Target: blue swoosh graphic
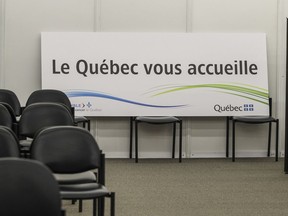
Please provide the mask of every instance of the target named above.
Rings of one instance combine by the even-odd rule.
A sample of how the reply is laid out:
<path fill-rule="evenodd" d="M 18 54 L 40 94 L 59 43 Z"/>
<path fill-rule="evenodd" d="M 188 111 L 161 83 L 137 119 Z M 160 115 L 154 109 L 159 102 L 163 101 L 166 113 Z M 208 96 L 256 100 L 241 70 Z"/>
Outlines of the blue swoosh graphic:
<path fill-rule="evenodd" d="M 102 93 L 87 91 L 69 91 L 64 93 L 69 97 L 96 97 L 103 98 L 111 100 L 114 100 L 127 103 L 143 106 L 149 107 L 160 108 L 175 108 L 187 106 L 188 105 L 165 105 L 167 106 L 161 105 L 163 106 L 159 105 L 147 104 L 134 101 L 121 98 L 109 95 Z"/>

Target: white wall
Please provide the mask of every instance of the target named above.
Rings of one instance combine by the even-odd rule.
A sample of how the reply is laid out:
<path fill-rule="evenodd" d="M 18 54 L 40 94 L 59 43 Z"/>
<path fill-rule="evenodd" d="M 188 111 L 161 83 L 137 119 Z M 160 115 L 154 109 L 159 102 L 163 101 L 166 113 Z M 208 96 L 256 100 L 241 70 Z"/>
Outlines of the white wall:
<path fill-rule="evenodd" d="M 0 86 L 4 86 L 4 33 L 5 21 L 4 23 L 5 12 L 4 8 L 5 8 L 3 0 L 0 0 Z"/>
<path fill-rule="evenodd" d="M 277 86 L 278 93 L 277 98 L 278 105 L 277 108 L 279 118 L 283 121 L 280 121 L 280 128 L 283 128 L 280 132 L 281 149 L 282 149 L 284 153 L 285 131 L 285 112 L 286 108 L 285 106 L 286 78 L 286 49 L 287 31 L 286 27 L 287 23 L 288 13 L 288 4 L 287 0 L 280 0 L 278 6 L 278 32 L 277 61 L 277 75 L 278 79 Z"/>
<path fill-rule="evenodd" d="M 60 0 L 0 0 L 0 79 L 0 87 L 14 90 L 24 105 L 27 98 L 32 91 L 41 88 L 40 65 L 40 31 L 66 31 L 141 32 L 267 32 L 269 83 L 269 88 L 274 101 L 274 114 L 280 118 L 280 134 L 281 148 L 283 152 L 284 140 L 284 112 L 285 66 L 284 51 L 285 39 L 285 22 L 284 17 L 288 15 L 287 2 L 284 0 L 147 0 Z M 184 149 L 187 157 L 225 157 L 225 133 L 226 129 L 225 118 L 210 118 L 193 117 L 184 119 Z M 100 118 L 94 117 L 92 121 L 92 131 L 102 148 L 106 153 L 107 157 L 128 157 L 129 143 L 129 118 Z M 171 150 L 170 127 L 155 127 L 142 125 L 140 129 L 139 140 L 140 157 L 169 157 Z M 239 156 L 264 156 L 266 151 L 267 133 L 267 128 L 260 126 L 253 127 L 239 125 L 237 132 L 237 151 Z"/>
<path fill-rule="evenodd" d="M 64 0 L 60 1 L 54 0 L 27 0 L 23 1 L 19 0 L 5 0 L 5 30 L 4 34 L 5 38 L 5 62 L 4 64 L 5 82 L 3 87 L 13 89 L 19 96 L 22 103 L 25 103 L 27 97 L 32 91 L 41 87 L 40 66 L 40 31 L 94 31 L 94 0 Z M 15 78 L 17 78 L 18 82 L 15 82 Z"/>

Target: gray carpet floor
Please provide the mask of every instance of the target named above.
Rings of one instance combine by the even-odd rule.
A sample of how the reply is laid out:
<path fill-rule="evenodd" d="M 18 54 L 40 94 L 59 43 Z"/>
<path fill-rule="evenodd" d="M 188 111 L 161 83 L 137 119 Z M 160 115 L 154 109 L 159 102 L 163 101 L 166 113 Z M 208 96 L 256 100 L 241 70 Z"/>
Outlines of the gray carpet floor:
<path fill-rule="evenodd" d="M 288 175 L 284 173 L 284 162 L 282 158 L 276 163 L 273 158 L 251 158 L 247 159 L 241 158 L 234 163 L 229 159 L 184 159 L 182 163 L 178 163 L 178 159 L 140 159 L 138 164 L 134 164 L 134 160 L 124 159 L 106 159 L 106 186 L 112 191 L 116 191 L 116 215 L 119 216 L 231 216 L 284 216 L 288 216 Z M 80 214 L 77 210 L 77 205 L 73 205 L 67 201 L 63 201 L 63 206 L 66 210 L 66 216 L 92 216 L 91 201 L 84 201 L 84 211 Z M 106 215 L 109 215 L 109 200 L 106 199 Z"/>

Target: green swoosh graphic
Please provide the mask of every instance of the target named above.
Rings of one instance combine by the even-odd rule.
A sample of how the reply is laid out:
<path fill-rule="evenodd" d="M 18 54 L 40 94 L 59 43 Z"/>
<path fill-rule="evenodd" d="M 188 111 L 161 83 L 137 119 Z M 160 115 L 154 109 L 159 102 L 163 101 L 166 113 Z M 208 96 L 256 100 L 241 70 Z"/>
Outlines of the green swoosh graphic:
<path fill-rule="evenodd" d="M 234 95 L 241 97 L 250 99 L 264 104 L 268 104 L 268 100 L 269 96 L 268 94 L 268 90 L 255 86 L 242 84 L 235 85 L 229 84 L 199 84 L 197 85 L 188 85 L 169 87 L 162 88 L 161 92 L 155 93 L 153 97 L 175 92 L 180 91 L 202 88 L 208 88 L 219 89 L 223 90 L 218 92 Z"/>

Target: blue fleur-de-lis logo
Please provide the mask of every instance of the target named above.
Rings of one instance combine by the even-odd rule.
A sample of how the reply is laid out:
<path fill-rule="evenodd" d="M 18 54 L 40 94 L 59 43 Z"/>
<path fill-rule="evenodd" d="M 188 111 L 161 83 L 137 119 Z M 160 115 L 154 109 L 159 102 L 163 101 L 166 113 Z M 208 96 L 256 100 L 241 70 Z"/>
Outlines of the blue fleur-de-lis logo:
<path fill-rule="evenodd" d="M 88 109 L 89 108 L 93 105 L 89 102 L 87 104 Z"/>
<path fill-rule="evenodd" d="M 252 104 L 244 104 L 244 111 L 254 111 L 254 105 Z"/>

